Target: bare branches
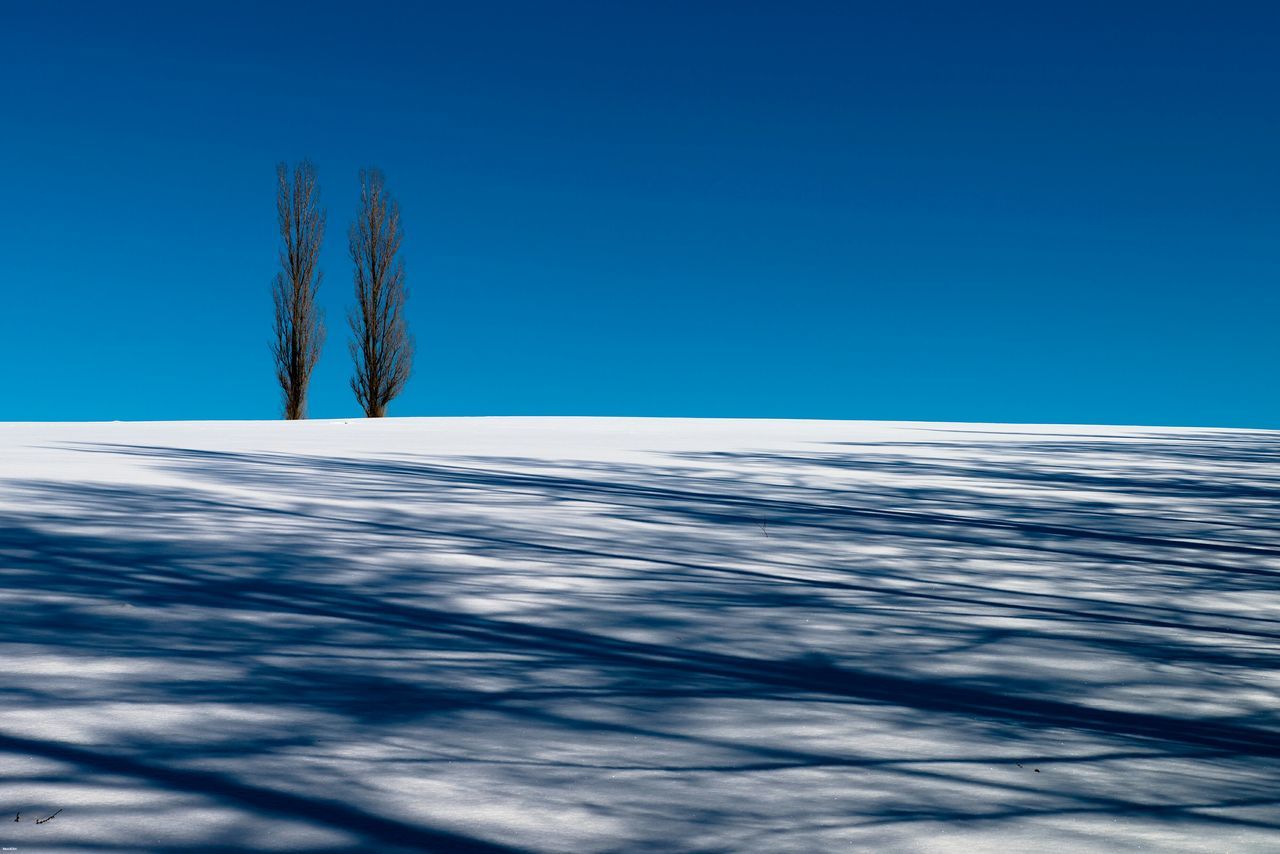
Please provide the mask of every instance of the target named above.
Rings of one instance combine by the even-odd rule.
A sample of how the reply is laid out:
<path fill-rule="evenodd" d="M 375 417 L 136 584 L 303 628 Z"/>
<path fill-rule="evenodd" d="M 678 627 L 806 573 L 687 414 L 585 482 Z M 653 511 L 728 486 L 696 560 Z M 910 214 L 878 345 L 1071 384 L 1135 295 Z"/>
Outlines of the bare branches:
<path fill-rule="evenodd" d="M 316 268 L 325 227 L 325 212 L 319 208 L 319 195 L 315 166 L 305 159 L 295 167 L 291 182 L 285 163 L 277 165 L 277 205 L 279 229 L 282 240 L 280 255 L 281 272 L 277 273 L 273 285 L 275 339 L 271 346 L 282 391 L 284 418 L 292 420 L 305 418 L 307 390 L 311 373 L 318 359 L 325 335 L 322 312 L 317 303 L 317 295 L 323 276 Z"/>
<path fill-rule="evenodd" d="M 402 239 L 398 204 L 386 193 L 384 177 L 378 169 L 360 171 L 361 192 L 360 209 L 349 231 L 349 247 L 354 266 L 356 305 L 348 314 L 352 336 L 349 348 L 355 367 L 350 386 L 368 417 L 383 417 L 388 403 L 400 393 L 409 377 L 414 347 L 403 313 L 406 296 L 403 263 L 395 257 Z"/>
<path fill-rule="evenodd" d="M 360 171 L 361 195 L 359 212 L 349 231 L 349 249 L 353 261 L 356 304 L 348 315 L 352 336 L 349 346 L 355 367 L 350 386 L 368 417 L 382 417 L 389 402 L 401 392 L 410 375 L 414 344 L 403 315 L 406 296 L 403 264 L 397 257 L 402 237 L 398 204 L 386 193 L 384 177 L 377 169 Z M 326 335 L 317 297 L 323 274 L 316 268 L 325 228 L 325 214 L 320 208 L 315 166 L 304 160 L 290 174 L 285 163 L 277 167 L 278 186 L 277 205 L 281 240 L 280 271 L 274 279 L 275 339 L 271 348 L 275 358 L 277 378 L 282 389 L 284 417 L 288 419 L 305 418 L 308 383 Z"/>

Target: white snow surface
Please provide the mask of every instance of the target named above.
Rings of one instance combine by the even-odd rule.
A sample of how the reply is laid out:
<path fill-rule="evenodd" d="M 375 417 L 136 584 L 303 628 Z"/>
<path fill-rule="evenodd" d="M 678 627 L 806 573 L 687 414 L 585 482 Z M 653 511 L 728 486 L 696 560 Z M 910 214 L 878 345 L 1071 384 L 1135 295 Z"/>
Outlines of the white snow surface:
<path fill-rule="evenodd" d="M 329 421 L 0 425 L 0 558 L 4 676 L 0 688 L 0 844 L 23 851 L 1039 851 L 1280 851 L 1280 434 L 1261 431 L 1008 425 L 606 418 L 444 418 Z"/>

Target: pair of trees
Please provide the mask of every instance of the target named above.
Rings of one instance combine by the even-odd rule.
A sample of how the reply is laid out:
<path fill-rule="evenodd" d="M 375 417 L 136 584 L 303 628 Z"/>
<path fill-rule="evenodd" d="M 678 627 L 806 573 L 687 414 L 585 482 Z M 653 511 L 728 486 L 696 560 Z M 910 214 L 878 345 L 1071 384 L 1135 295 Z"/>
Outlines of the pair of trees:
<path fill-rule="evenodd" d="M 349 250 L 354 266 L 355 305 L 347 315 L 352 336 L 348 347 L 355 366 L 350 385 L 367 417 L 383 417 L 389 402 L 398 395 L 409 378 L 414 346 L 404 317 L 405 291 L 403 262 L 396 257 L 402 240 L 398 203 L 386 192 L 384 175 L 374 168 L 360 171 L 361 196 L 358 213 L 349 230 Z M 317 298 L 323 275 L 317 264 L 324 235 L 326 215 L 319 202 L 319 191 L 314 164 L 304 160 L 291 173 L 283 162 L 277 166 L 277 213 L 282 244 L 279 252 L 281 269 L 273 281 L 274 337 L 271 347 L 282 392 L 285 419 L 305 419 L 308 385 L 327 335 Z"/>

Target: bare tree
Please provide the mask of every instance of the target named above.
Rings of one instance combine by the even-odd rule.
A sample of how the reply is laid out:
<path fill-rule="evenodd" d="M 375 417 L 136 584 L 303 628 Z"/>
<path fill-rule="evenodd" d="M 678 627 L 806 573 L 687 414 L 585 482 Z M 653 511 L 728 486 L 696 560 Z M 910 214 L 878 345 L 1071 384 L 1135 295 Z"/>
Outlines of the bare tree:
<path fill-rule="evenodd" d="M 378 169 L 360 171 L 361 195 L 359 212 L 349 231 L 349 247 L 354 266 L 356 305 L 348 315 L 353 338 L 348 346 L 356 368 L 350 384 L 367 417 L 383 417 L 389 402 L 399 394 L 409 377 L 414 347 L 403 313 L 406 296 L 403 262 L 396 258 L 402 237 L 398 204 L 386 193 L 384 177 Z"/>
<path fill-rule="evenodd" d="M 323 275 L 316 267 L 325 228 L 325 212 L 319 208 L 319 194 L 314 164 L 305 160 L 295 166 L 291 181 L 285 162 L 277 165 L 277 214 L 282 243 L 279 254 L 281 270 L 275 277 L 273 287 L 275 339 L 271 346 L 275 360 L 277 377 L 282 389 L 284 418 L 292 420 L 305 418 L 307 393 L 311 373 L 318 359 L 325 335 L 322 312 L 316 301 Z"/>

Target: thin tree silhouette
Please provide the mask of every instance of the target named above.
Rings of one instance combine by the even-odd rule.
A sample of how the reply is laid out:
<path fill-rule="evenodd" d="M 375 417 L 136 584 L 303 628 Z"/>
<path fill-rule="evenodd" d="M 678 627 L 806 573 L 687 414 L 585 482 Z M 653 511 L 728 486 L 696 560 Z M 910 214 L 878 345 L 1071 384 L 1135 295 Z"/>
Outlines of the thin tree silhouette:
<path fill-rule="evenodd" d="M 274 307 L 274 340 L 271 347 L 282 392 L 284 417 L 290 420 L 305 419 L 307 392 L 311 373 L 319 357 L 326 333 L 322 313 L 316 299 L 323 275 L 316 267 L 325 228 L 325 213 L 319 206 L 319 195 L 315 167 L 310 161 L 304 160 L 295 167 L 291 180 L 285 162 L 277 165 L 277 204 L 278 222 L 282 243 L 279 254 L 281 270 L 275 277 L 272 288 Z"/>
<path fill-rule="evenodd" d="M 414 347 L 403 313 L 406 297 L 403 262 L 396 258 L 402 239 L 398 204 L 386 193 L 384 176 L 377 168 L 360 171 L 361 195 L 359 212 L 349 231 L 349 248 L 354 265 L 355 305 L 348 317 L 353 338 L 348 345 L 355 367 L 351 382 L 352 391 L 368 417 L 383 417 L 389 402 L 398 395 L 409 378 Z"/>

